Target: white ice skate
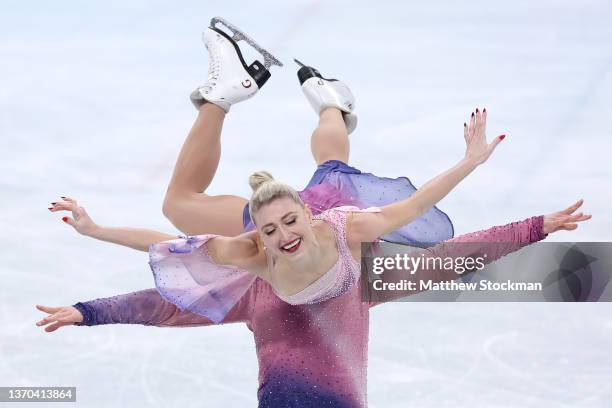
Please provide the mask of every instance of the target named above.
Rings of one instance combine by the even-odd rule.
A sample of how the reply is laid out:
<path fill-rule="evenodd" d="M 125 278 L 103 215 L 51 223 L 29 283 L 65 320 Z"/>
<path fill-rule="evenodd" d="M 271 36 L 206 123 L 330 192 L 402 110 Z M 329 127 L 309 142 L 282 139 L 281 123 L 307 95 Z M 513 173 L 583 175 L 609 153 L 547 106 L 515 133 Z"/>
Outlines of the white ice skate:
<path fill-rule="evenodd" d="M 358 122 L 357 117 L 353 112 L 355 105 L 355 99 L 349 88 L 339 80 L 323 78 L 319 71 L 313 67 L 307 66 L 296 59 L 293 60 L 301 67 L 298 71 L 298 77 L 303 91 L 307 99 L 318 115 L 323 109 L 330 107 L 339 108 L 343 113 L 343 117 L 349 135 L 356 127 Z"/>
<path fill-rule="evenodd" d="M 265 83 L 271 76 L 269 70 L 272 65 L 282 66 L 282 63 L 243 32 L 228 22 L 218 17 L 211 19 L 210 27 L 203 34 L 203 41 L 209 53 L 209 69 L 207 81 L 191 94 L 191 99 L 195 107 L 199 109 L 202 104 L 209 102 L 214 104 L 229 112 L 231 105 L 252 97 Z M 264 64 L 257 60 L 247 67 L 237 42 L 243 40 L 250 45 L 264 57 Z M 233 33 L 232 37 L 214 25 L 221 24 Z"/>

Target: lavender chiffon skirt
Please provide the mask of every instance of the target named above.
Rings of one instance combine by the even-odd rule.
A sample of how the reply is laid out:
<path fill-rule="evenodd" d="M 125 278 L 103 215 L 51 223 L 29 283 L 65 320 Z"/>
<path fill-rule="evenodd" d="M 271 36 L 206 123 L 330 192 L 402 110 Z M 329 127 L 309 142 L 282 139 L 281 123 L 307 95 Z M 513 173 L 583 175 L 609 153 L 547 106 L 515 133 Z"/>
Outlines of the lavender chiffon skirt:
<path fill-rule="evenodd" d="M 206 242 L 216 235 L 207 234 L 181 238 L 152 245 L 150 249 L 150 264 L 158 291 L 164 299 L 174 304 L 181 309 L 205 316 L 215 323 L 221 323 L 229 312 L 243 296 L 256 279 L 254 275 L 245 270 L 229 265 L 216 265 L 207 250 Z M 340 161 L 332 160 L 324 163 L 318 167 L 307 187 L 299 193 L 304 202 L 308 204 L 315 215 L 331 208 L 353 205 L 361 208 L 380 207 L 407 198 L 417 190 L 408 178 L 402 177 L 396 179 L 379 177 L 369 173 L 365 173 Z M 427 212 L 409 224 L 382 237 L 384 241 L 406 244 L 425 248 L 453 237 L 454 233 L 453 226 L 448 216 L 434 206 Z M 247 204 L 243 210 L 244 231 L 254 230 L 254 226 L 250 218 Z"/>

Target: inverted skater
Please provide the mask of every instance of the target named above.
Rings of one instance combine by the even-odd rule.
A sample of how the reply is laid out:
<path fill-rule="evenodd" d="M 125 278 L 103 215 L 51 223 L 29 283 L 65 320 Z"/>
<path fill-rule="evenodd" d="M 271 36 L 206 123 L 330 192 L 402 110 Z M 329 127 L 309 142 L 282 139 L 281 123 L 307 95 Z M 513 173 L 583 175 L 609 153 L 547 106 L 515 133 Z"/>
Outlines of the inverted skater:
<path fill-rule="evenodd" d="M 438 242 L 470 242 L 482 240 L 509 242 L 490 258 L 491 261 L 560 229 L 570 230 L 591 216 L 575 213 L 581 201 L 562 211 L 454 238 L 449 218 L 433 206 L 492 153 L 500 138 L 487 145 L 485 132 L 486 112 L 476 111 L 464 129 L 467 151 L 460 163 L 416 191 L 407 179 L 385 179 L 348 166 L 348 131 L 355 129 L 354 101 L 347 87 L 321 77 L 313 68 L 305 67 L 313 75 L 300 82 L 307 96 L 321 117 L 311 140 L 313 156 L 319 166 L 307 188 L 299 193 L 262 172 L 250 177 L 254 192 L 250 202 L 235 196 L 209 196 L 203 193 L 213 179 L 220 156 L 220 134 L 223 120 L 231 105 L 254 95 L 249 87 L 257 83 L 256 75 L 224 76 L 225 68 L 241 57 L 231 39 L 212 28 L 203 37 L 211 56 L 208 81 L 191 96 L 199 110 L 198 117 L 180 153 L 164 204 L 164 214 L 188 237 L 180 238 L 148 230 L 98 227 L 76 201 L 68 198 L 53 204 L 52 211 L 72 211 L 72 218 L 65 218 L 79 233 L 141 250 L 150 250 L 157 288 L 77 304 L 63 308 L 37 307 L 50 315 L 36 323 L 48 332 L 69 324 L 90 325 L 117 323 L 180 327 L 210 325 L 216 323 L 245 322 L 254 335 L 260 370 L 259 407 L 301 407 L 305 406 L 366 407 L 366 372 L 369 308 L 376 303 L 360 301 L 360 281 L 353 279 L 359 271 L 360 242 L 384 239 L 423 247 L 423 253 L 433 252 Z M 437 280 L 454 280 L 455 272 L 433 271 Z"/>
<path fill-rule="evenodd" d="M 298 78 L 303 91 L 314 110 L 320 114 L 320 122 L 312 137 L 311 146 L 315 160 L 319 166 L 308 186 L 299 194 L 285 184 L 265 183 L 254 194 L 249 205 L 245 199 L 228 196 L 214 206 L 204 194 L 193 192 L 205 190 L 212 179 L 220 156 L 200 153 L 212 151 L 210 144 L 220 139 L 221 115 L 228 113 L 232 105 L 254 96 L 270 76 L 267 66 L 281 63 L 260 47 L 266 62 L 247 65 L 235 41 L 214 25 L 220 22 L 238 32 L 232 25 L 216 17 L 202 38 L 210 55 L 208 81 L 191 94 L 191 100 L 199 111 L 199 117 L 180 154 L 166 199 L 165 211 L 180 230 L 198 221 L 211 224 L 222 222 L 233 216 L 230 201 L 244 205 L 243 222 L 252 232 L 233 237 L 213 233 L 216 226 L 199 226 L 206 236 L 180 238 L 153 231 L 97 227 L 72 199 L 54 203 L 53 211 L 69 210 L 78 215 L 68 221 L 80 232 L 92 237 L 148 251 L 151 244 L 151 263 L 158 291 L 169 301 L 220 322 L 258 277 L 270 283 L 279 297 L 291 304 L 314 303 L 342 294 L 351 288 L 359 276 L 359 269 L 338 265 L 338 232 L 322 221 L 331 215 L 326 211 L 348 211 L 351 227 L 344 238 L 351 244 L 381 239 L 420 246 L 426 246 L 453 237 L 453 229 L 449 217 L 433 206 L 477 166 L 487 159 L 501 139 L 487 145 L 485 134 L 486 111 L 473 113 L 469 126 L 464 127 L 467 148 L 464 159 L 456 166 L 416 191 L 407 178 L 389 179 L 362 172 L 348 165 L 349 143 L 347 135 L 355 129 L 357 122 L 354 97 L 349 88 L 340 80 L 324 78 L 318 70 L 299 63 Z M 203 202 L 209 204 L 206 213 L 193 211 Z M 254 214 L 261 208 L 264 213 L 257 222 Z M 286 206 L 275 205 L 276 198 L 284 199 Z M 195 175 L 207 183 L 192 183 Z M 241 32 L 237 38 L 249 38 Z M 290 209 L 286 205 L 295 205 L 299 207 Z M 294 223 L 289 232 L 288 222 Z M 269 173 L 258 173 L 269 178 Z"/>

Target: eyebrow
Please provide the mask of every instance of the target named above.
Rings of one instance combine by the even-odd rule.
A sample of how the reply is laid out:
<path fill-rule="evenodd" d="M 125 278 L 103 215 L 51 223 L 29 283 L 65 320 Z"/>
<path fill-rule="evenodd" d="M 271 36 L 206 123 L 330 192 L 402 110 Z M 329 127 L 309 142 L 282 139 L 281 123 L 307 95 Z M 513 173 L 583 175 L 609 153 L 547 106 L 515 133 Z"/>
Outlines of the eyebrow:
<path fill-rule="evenodd" d="M 291 215 L 296 213 L 293 211 L 288 213 L 287 213 L 281 217 L 281 221 L 282 220 Z M 268 223 L 261 227 L 263 229 L 267 227 L 268 226 L 273 226 L 274 223 Z"/>

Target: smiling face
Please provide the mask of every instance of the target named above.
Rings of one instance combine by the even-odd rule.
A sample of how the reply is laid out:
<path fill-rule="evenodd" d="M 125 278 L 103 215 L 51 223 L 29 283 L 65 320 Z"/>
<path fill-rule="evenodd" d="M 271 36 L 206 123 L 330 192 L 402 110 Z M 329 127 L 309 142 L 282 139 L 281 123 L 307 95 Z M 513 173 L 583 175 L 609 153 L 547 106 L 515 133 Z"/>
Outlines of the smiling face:
<path fill-rule="evenodd" d="M 268 253 L 276 257 L 283 257 L 293 261 L 303 256 L 305 249 L 311 246 L 314 241 L 314 233 L 311 224 L 311 220 L 312 214 L 308 208 L 304 208 L 294 201 L 289 197 L 282 197 L 273 200 L 260 208 L 255 216 L 255 223 Z"/>

